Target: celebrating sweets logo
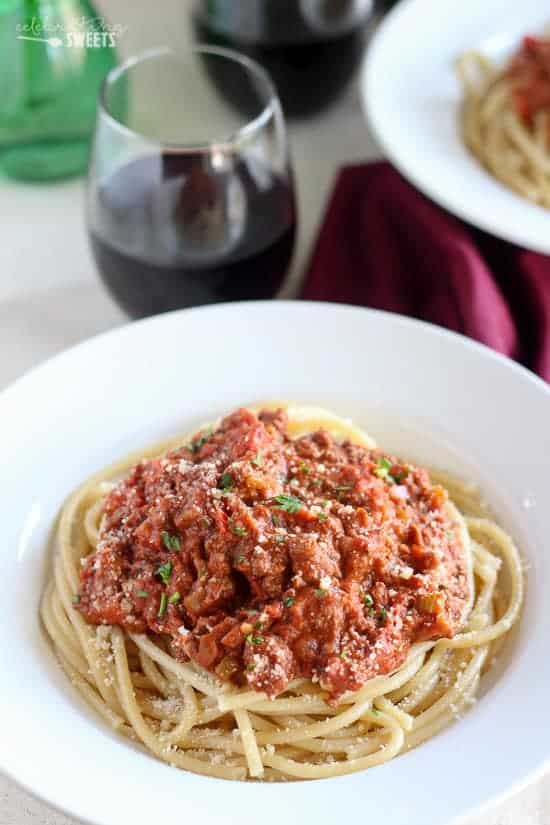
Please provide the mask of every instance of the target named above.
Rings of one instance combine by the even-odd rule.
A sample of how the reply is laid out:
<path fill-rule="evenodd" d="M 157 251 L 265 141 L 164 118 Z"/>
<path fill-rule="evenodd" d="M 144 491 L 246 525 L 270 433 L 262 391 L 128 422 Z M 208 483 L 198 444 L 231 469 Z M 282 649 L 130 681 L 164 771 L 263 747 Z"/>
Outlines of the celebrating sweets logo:
<path fill-rule="evenodd" d="M 126 32 L 128 27 L 122 24 L 110 24 L 100 17 L 89 17 L 83 16 L 75 21 L 71 21 L 71 30 L 61 21 L 53 21 L 45 17 L 41 18 L 34 16 L 29 20 L 16 26 L 16 34 L 18 39 L 44 43 L 53 48 L 65 47 L 70 48 L 116 48 L 118 39 Z"/>

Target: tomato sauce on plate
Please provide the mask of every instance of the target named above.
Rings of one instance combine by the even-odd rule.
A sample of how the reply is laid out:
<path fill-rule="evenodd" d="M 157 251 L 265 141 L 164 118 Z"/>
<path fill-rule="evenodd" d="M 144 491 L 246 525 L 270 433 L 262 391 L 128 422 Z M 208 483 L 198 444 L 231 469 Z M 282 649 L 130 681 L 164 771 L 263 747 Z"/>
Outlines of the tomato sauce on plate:
<path fill-rule="evenodd" d="M 550 112 L 550 39 L 531 36 L 525 36 L 521 47 L 511 60 L 507 73 L 513 85 L 513 103 L 519 117 L 530 126 L 539 111 L 545 111 Z"/>
<path fill-rule="evenodd" d="M 454 636 L 470 598 L 469 562 L 459 529 L 448 513 L 446 490 L 431 483 L 428 472 L 376 450 L 338 441 L 322 430 L 291 440 L 284 410 L 255 413 L 241 408 L 222 420 L 217 429 L 200 432 L 192 442 L 159 458 L 143 460 L 106 496 L 98 546 L 83 562 L 78 610 L 92 624 L 116 624 L 130 631 L 164 637 L 168 649 L 178 660 L 191 660 L 220 677 L 276 697 L 294 677 L 311 677 L 336 702 L 345 692 L 357 690 L 370 678 L 388 673 L 402 664 L 415 641 Z"/>

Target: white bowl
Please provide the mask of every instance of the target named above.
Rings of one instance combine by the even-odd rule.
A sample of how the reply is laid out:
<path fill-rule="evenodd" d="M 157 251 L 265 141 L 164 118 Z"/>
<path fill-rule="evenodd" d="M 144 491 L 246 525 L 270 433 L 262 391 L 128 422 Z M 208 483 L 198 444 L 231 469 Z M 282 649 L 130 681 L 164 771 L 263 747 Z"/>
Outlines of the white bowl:
<path fill-rule="evenodd" d="M 132 324 L 79 345 L 28 374 L 0 396 L 2 527 L 0 658 L 0 768 L 39 797 L 74 816 L 101 825 L 147 825 L 178 820 L 216 825 L 221 821 L 241 825 L 279 825 L 301 820 L 326 825 L 348 818 L 374 819 L 389 825 L 439 825 L 526 781 L 550 756 L 550 656 L 550 507 L 550 388 L 521 367 L 464 338 L 429 325 L 390 314 L 328 304 L 269 302 L 225 305 L 173 313 Z M 84 478 L 113 459 L 171 432 L 185 431 L 239 405 L 278 397 L 317 403 L 354 418 L 388 448 L 477 480 L 501 522 L 516 538 L 529 565 L 526 605 L 514 644 L 484 685 L 482 697 L 463 719 L 417 749 L 370 771 L 337 779 L 283 784 L 241 783 L 210 779 L 172 769 L 116 736 L 85 705 L 58 667 L 38 620 L 38 606 L 48 560 L 46 550 L 55 516 L 66 495 Z"/>
<path fill-rule="evenodd" d="M 499 61 L 518 46 L 524 34 L 541 32 L 550 21 L 550 10 L 539 0 L 402 0 L 379 28 L 370 46 L 361 77 L 362 100 L 371 127 L 384 152 L 401 173 L 429 197 L 464 220 L 501 238 L 539 252 L 550 253 L 550 212 L 521 197 L 491 176 L 467 150 L 460 135 L 459 119 L 462 91 L 455 70 L 455 60 L 465 50 L 476 48 Z"/>

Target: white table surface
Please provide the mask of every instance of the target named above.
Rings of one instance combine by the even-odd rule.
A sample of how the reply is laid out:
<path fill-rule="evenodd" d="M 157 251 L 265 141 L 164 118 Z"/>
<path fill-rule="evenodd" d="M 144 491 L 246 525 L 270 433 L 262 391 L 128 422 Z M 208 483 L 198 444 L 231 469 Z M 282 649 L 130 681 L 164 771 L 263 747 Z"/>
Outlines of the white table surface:
<path fill-rule="evenodd" d="M 83 218 L 83 180 L 45 186 L 17 184 L 0 178 L 0 389 L 28 369 L 74 343 L 124 322 L 124 316 L 99 283 L 87 243 Z M 312 121 L 292 125 L 290 132 L 296 173 L 299 209 L 299 234 L 295 256 L 283 294 L 289 296 L 296 293 L 337 170 L 342 164 L 371 159 L 379 154 L 365 126 L 356 89 L 352 89 L 326 113 Z M 113 23 L 124 23 L 129 29 L 120 42 L 121 53 L 129 54 L 150 46 L 166 43 L 182 47 L 190 37 L 186 21 L 186 6 L 191 0 L 162 0 L 162 5 L 141 0 L 100 0 L 97 5 Z M 467 820 L 468 825 L 550 825 L 550 775 L 512 797 Z M 73 821 L 34 799 L 8 779 L 0 776 L 0 825 L 68 825 Z"/>

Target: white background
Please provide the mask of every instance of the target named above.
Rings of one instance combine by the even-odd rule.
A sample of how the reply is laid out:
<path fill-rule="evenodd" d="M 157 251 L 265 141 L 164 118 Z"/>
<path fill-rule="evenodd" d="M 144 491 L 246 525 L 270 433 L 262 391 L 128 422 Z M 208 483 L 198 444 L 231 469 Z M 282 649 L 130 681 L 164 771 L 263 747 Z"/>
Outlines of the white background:
<path fill-rule="evenodd" d="M 0 388 L 32 366 L 73 343 L 123 322 L 125 318 L 104 291 L 97 278 L 87 244 L 83 216 L 83 180 L 43 186 L 23 185 L 0 179 Z M 295 295 L 316 234 L 338 166 L 377 157 L 378 153 L 365 126 L 356 89 L 352 87 L 338 104 L 320 117 L 292 126 L 290 132 L 296 174 L 299 209 L 299 237 L 295 256 L 284 294 Z M 128 25 L 128 31 L 119 43 L 123 56 L 154 45 L 167 44 L 183 48 L 190 36 L 186 23 L 186 10 L 190 0 L 161 0 L 160 4 L 141 0 L 99 0 L 97 6 L 112 22 Z M 485 814 L 469 819 L 469 825 L 550 825 L 550 782 L 547 778 Z M 17 788 L 12 782 L 0 777 L 0 825 L 67 825 L 71 820 L 53 811 Z"/>

